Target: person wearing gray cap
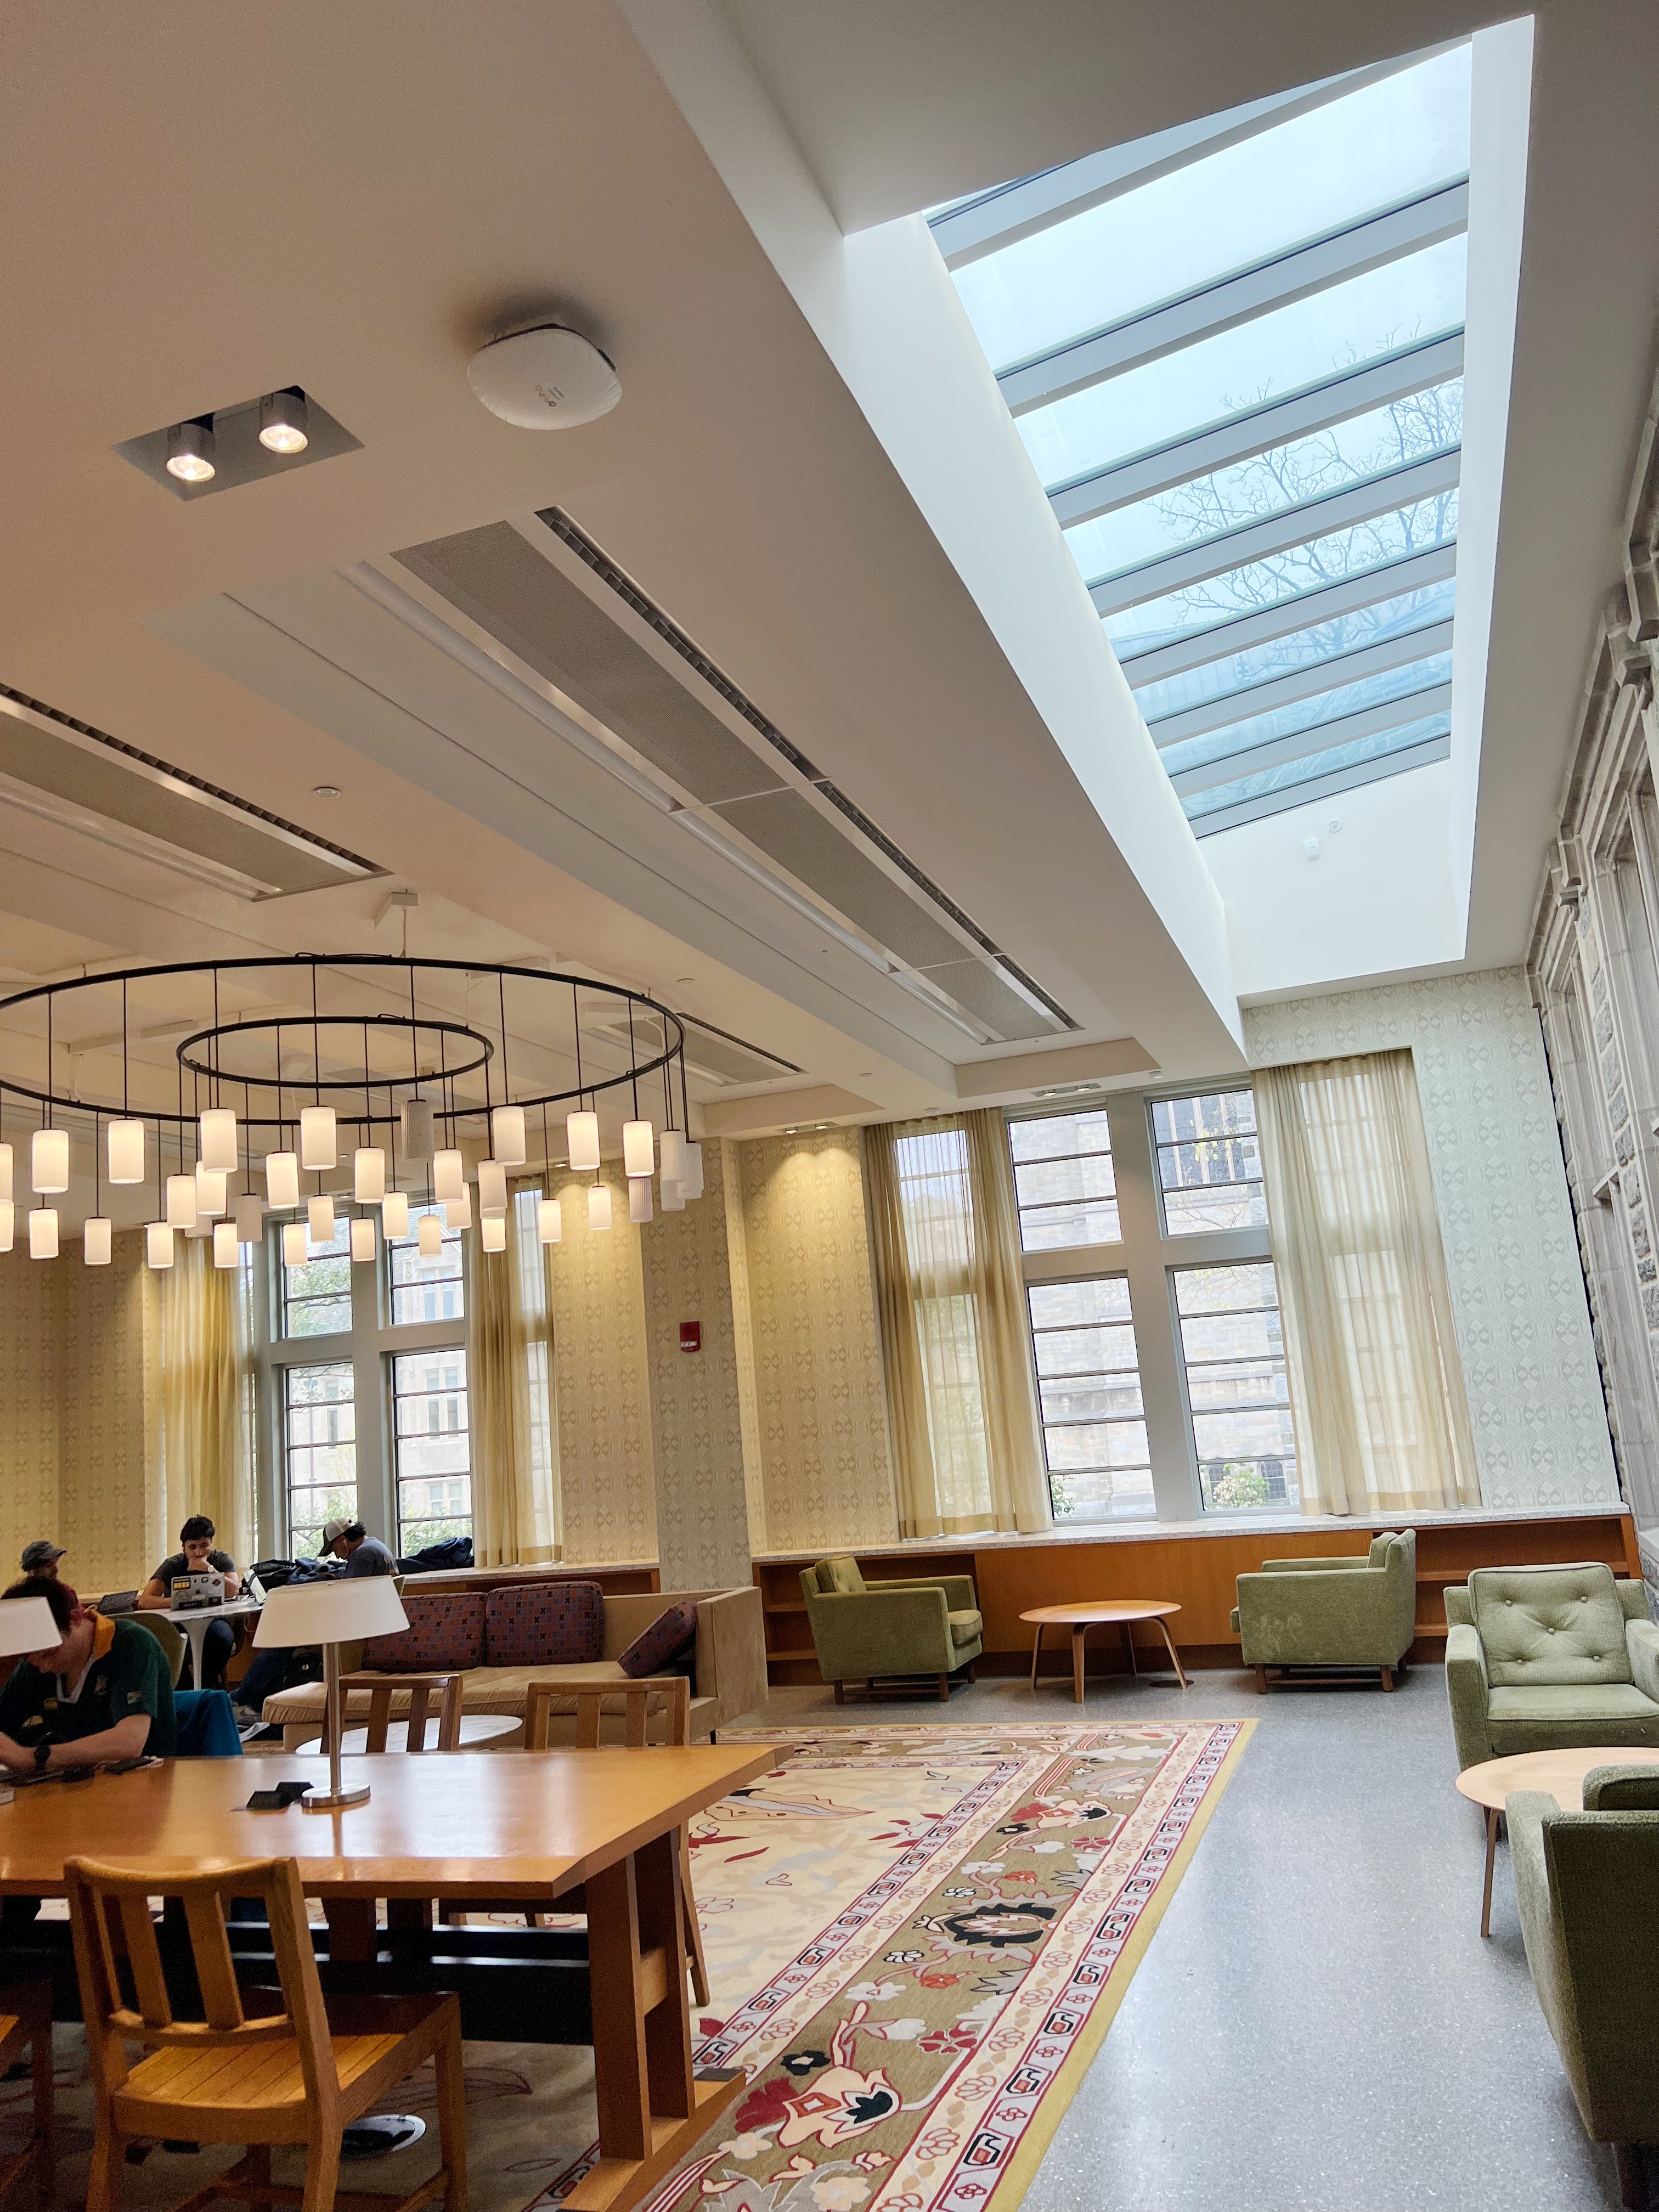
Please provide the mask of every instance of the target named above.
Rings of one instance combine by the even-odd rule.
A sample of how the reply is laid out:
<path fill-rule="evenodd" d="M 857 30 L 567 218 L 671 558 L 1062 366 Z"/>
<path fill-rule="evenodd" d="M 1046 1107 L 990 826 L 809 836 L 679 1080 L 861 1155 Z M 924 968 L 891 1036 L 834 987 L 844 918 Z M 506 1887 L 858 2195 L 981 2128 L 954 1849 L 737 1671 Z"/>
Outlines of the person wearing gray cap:
<path fill-rule="evenodd" d="M 362 1522 L 329 1520 L 323 1528 L 319 1555 L 330 1553 L 344 1563 L 346 1577 L 388 1575 L 395 1572 L 395 1562 L 388 1548 L 379 1540 L 368 1535 Z"/>
<path fill-rule="evenodd" d="M 78 1595 L 60 1577 L 58 1563 L 66 1554 L 64 1547 L 57 1547 L 47 1539 L 37 1539 L 24 1547 L 19 1563 L 25 1576 L 45 1582 L 56 1582 L 67 1590 L 72 1605 L 79 1605 Z"/>

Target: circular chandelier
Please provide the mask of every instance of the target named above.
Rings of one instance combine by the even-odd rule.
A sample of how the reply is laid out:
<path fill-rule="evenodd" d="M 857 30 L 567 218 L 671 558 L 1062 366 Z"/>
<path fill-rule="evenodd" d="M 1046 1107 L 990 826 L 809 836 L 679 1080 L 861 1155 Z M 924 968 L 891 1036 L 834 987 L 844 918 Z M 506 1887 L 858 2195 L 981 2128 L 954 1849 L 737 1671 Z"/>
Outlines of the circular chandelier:
<path fill-rule="evenodd" d="M 602 1176 L 601 1106 L 622 1107 L 621 1147 L 633 1224 L 680 1209 L 703 1192 L 702 1147 L 690 1139 L 683 1024 L 669 1008 L 623 987 L 538 969 L 404 954 L 276 956 L 137 968 L 31 988 L 0 1000 L 0 1020 L 45 1017 L 45 1079 L 38 1085 L 0 1076 L 0 1253 L 13 1249 L 16 1227 L 14 1147 L 5 1134 L 9 1109 L 29 1117 L 27 1250 L 37 1260 L 58 1256 L 60 1198 L 71 1182 L 69 1118 L 93 1120 L 94 1209 L 82 1231 L 86 1264 L 109 1264 L 114 1224 L 103 1210 L 103 1186 L 155 1186 L 155 1217 L 146 1224 L 147 1261 L 157 1270 L 173 1264 L 176 1235 L 211 1239 L 214 1264 L 234 1268 L 245 1247 L 264 1241 L 266 1214 L 282 1216 L 284 1265 L 337 1250 L 338 1179 L 349 1166 L 351 1261 L 374 1260 L 376 1208 L 384 1239 L 408 1241 L 411 1194 L 422 1209 L 413 1225 L 422 1262 L 437 1263 L 445 1231 L 475 1229 L 483 1253 L 505 1251 L 509 1173 L 526 1165 L 536 1135 L 550 1169 L 559 1116 L 568 1169 L 593 1177 L 586 1195 L 589 1228 L 611 1227 L 611 1190 Z M 166 1027 L 176 1036 L 177 1106 L 133 1103 L 130 996 L 191 1002 L 198 1014 Z M 119 1043 L 121 1096 L 96 1101 L 57 1082 L 54 1051 L 112 1051 Z M 562 1241 L 562 1201 L 543 1195 L 536 1224 L 543 1245 Z M 299 980 L 298 997 L 272 1003 L 258 976 Z M 119 1036 L 88 1034 L 112 1018 L 118 992 Z M 481 1018 L 471 1008 L 479 985 L 492 1003 Z"/>

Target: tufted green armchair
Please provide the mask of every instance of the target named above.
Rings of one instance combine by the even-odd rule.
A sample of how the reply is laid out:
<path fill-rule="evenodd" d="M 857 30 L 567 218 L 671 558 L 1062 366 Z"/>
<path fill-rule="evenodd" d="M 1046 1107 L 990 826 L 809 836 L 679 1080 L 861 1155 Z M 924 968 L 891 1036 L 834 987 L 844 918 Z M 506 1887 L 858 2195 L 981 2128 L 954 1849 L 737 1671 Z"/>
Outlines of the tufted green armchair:
<path fill-rule="evenodd" d="M 1510 1796 L 1505 1810 L 1527 1960 L 1540 2002 L 1590 2139 L 1615 2145 L 1624 2204 L 1640 2209 L 1659 2201 L 1659 1984 L 1651 1970 L 1659 1923 L 1659 1777 L 1652 1766 L 1594 1768 L 1583 1783 L 1583 1812 L 1561 1813 L 1550 1795 L 1529 1791 Z"/>
<path fill-rule="evenodd" d="M 1648 1619 L 1645 1583 L 1639 1580 L 1616 1580 L 1605 1563 L 1475 1570 L 1466 1588 L 1448 1587 L 1446 1677 L 1459 1769 L 1510 1754 L 1560 1748 L 1659 1744 L 1659 1630 Z"/>
<path fill-rule="evenodd" d="M 940 1701 L 948 1701 L 951 1674 L 965 1667 L 970 1681 L 982 1644 L 982 1622 L 971 1577 L 955 1576 L 866 1583 L 854 1559 L 844 1557 L 821 1560 L 800 1574 L 800 1581 L 822 1678 L 834 1685 L 836 1703 L 843 1703 L 846 1681 L 860 1681 L 872 1695 L 878 1678 L 932 1676 Z"/>
<path fill-rule="evenodd" d="M 1269 1668 L 1378 1668 L 1383 1689 L 1391 1690 L 1415 1635 L 1415 1532 L 1378 1534 L 1364 1555 L 1268 1560 L 1258 1572 L 1238 1576 L 1231 1626 L 1241 1636 L 1243 1662 L 1255 1670 L 1259 1691 L 1267 1690 Z"/>

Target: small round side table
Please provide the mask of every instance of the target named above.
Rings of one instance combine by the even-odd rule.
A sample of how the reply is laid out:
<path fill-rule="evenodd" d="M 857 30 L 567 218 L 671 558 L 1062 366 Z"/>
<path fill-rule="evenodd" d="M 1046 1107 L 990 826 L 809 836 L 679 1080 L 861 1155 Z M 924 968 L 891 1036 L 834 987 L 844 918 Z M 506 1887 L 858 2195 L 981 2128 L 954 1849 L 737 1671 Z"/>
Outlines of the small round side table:
<path fill-rule="evenodd" d="M 1190 1686 L 1167 1627 L 1167 1619 L 1181 1611 L 1179 1604 L 1159 1601 L 1130 1599 L 1047 1606 L 1022 1613 L 1019 1619 L 1035 1626 L 1030 1685 L 1035 1692 L 1043 1631 L 1047 1625 L 1062 1625 L 1071 1627 L 1074 1701 L 1084 1703 L 1085 1634 L 1090 1626 L 1117 1625 L 1129 1654 L 1131 1673 L 1139 1675 L 1133 1638 L 1133 1623 L 1145 1620 L 1153 1621 L 1163 1636 L 1174 1670 L 1183 1691 Z"/>
<path fill-rule="evenodd" d="M 1455 1785 L 1460 1794 L 1484 1808 L 1486 1816 L 1486 1855 L 1480 1936 L 1490 1937 L 1490 1922 L 1498 1824 L 1509 1794 L 1536 1790 L 1553 1796 L 1561 1811 L 1582 1811 L 1583 1780 L 1593 1769 L 1602 1766 L 1659 1764 L 1659 1750 L 1640 1747 L 1605 1747 L 1590 1748 L 1573 1747 L 1510 1755 L 1480 1762 L 1459 1772 Z"/>

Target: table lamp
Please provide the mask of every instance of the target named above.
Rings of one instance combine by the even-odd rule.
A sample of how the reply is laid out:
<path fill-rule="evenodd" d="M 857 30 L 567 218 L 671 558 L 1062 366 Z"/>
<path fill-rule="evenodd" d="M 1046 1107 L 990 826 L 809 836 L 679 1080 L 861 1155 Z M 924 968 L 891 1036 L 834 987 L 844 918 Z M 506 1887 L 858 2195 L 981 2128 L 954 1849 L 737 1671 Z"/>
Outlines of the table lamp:
<path fill-rule="evenodd" d="M 63 1641 L 63 1632 L 59 1629 L 45 1597 L 27 1597 L 0 1603 L 0 1657 L 15 1657 L 31 1653 L 54 1650 Z"/>
<path fill-rule="evenodd" d="M 331 1758 L 330 1788 L 326 1794 L 309 1793 L 303 1802 L 306 1812 L 333 1811 L 368 1802 L 371 1792 L 367 1785 L 346 1790 L 341 1782 L 341 1747 L 344 1717 L 340 1683 L 339 1645 L 343 1643 L 403 1632 L 410 1624 L 392 1577 L 382 1576 L 322 1580 L 280 1587 L 268 1595 L 253 1640 L 257 1648 L 321 1645 L 324 1653 L 326 1722 Z M 0 1616 L 11 1608 L 0 1603 Z"/>

